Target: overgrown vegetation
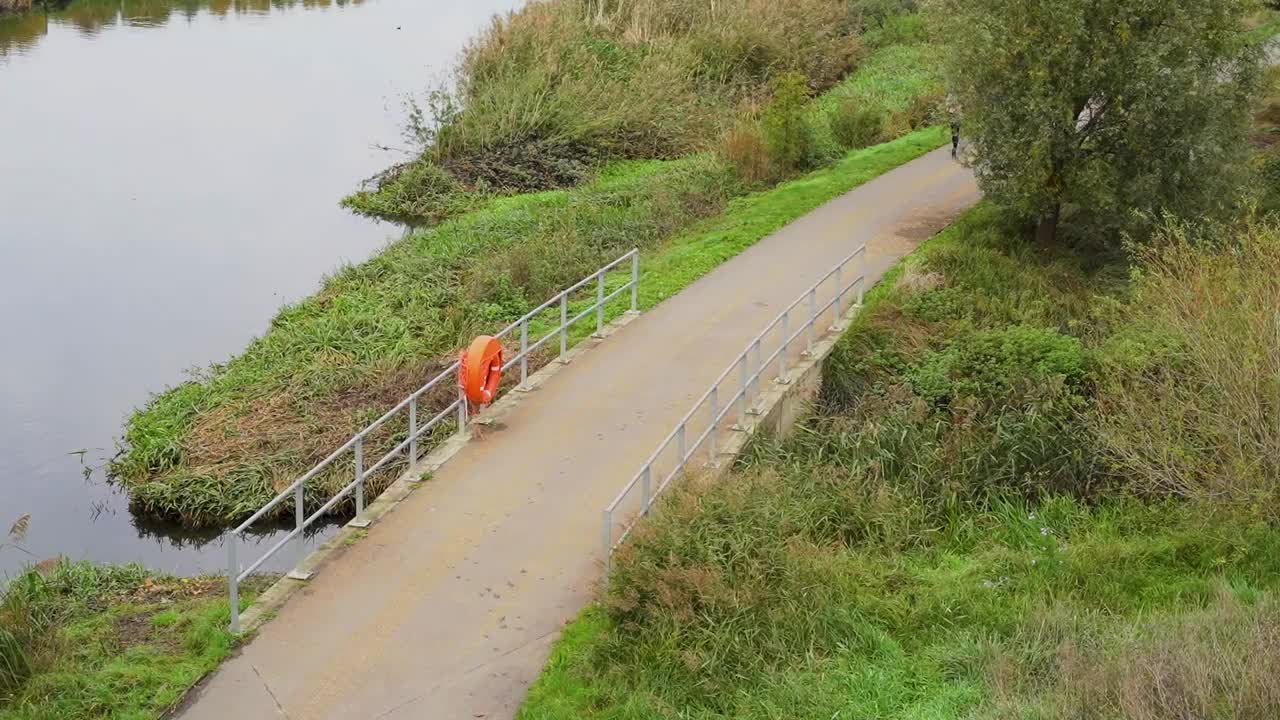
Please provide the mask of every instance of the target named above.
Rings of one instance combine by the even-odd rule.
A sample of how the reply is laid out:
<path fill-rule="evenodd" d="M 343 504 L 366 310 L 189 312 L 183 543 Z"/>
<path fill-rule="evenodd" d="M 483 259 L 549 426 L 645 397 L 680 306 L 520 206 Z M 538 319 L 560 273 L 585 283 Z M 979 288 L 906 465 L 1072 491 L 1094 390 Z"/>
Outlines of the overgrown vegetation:
<path fill-rule="evenodd" d="M 229 619 L 224 580 L 213 578 L 175 578 L 155 574 L 137 566 L 103 566 L 55 561 L 44 563 L 13 579 L 0 596 L 0 718 L 7 720 L 81 720 L 109 718 L 157 718 L 174 706 L 191 686 L 212 669 L 232 650 L 235 641 L 226 630 Z M 264 580 L 251 582 L 249 601 Z"/>
<path fill-rule="evenodd" d="M 895 17 L 915 6 L 909 1 L 802 0 L 784 3 L 761 0 L 733 0 L 711 3 L 676 0 L 561 0 L 533 4 L 498 20 L 466 52 L 451 86 L 434 92 L 413 109 L 409 137 L 421 149 L 421 156 L 384 174 L 344 202 L 356 212 L 392 219 L 431 223 L 458 214 L 493 196 L 574 186 L 587 180 L 608 161 L 671 159 L 711 149 L 745 117 L 755 123 L 762 107 L 774 132 L 770 144 L 781 173 L 807 168 L 817 157 L 797 138 L 808 131 L 793 108 L 805 97 L 831 89 L 854 68 L 868 50 L 860 35 L 871 28 L 880 43 L 915 42 L 919 35 L 891 35 Z"/>
<path fill-rule="evenodd" d="M 1082 3 L 943 3 L 968 36 L 951 60 L 974 141 L 971 158 L 992 198 L 925 246 L 882 283 L 830 357 L 816 409 L 785 442 L 758 437 L 722 483 L 685 482 L 616 554 L 610 584 L 593 607 L 568 628 L 521 713 L 521 718 L 973 718 L 1170 720 L 1273 717 L 1280 713 L 1275 673 L 1280 664 L 1280 570 L 1275 506 L 1280 482 L 1280 219 L 1242 204 L 1228 159 L 1242 157 L 1254 53 L 1238 22 L 1247 5 L 1229 0 L 1196 4 L 1147 3 L 1138 19 L 1131 3 Z M 1264 179 L 1272 161 L 1273 99 L 1255 119 L 1255 156 Z M 1178 64 L 1202 51 L 1236 58 L 1196 65 L 1209 75 Z M 1214 117 L 1188 110 L 1221 93 Z M 1219 222 L 1194 216 L 1193 207 L 1214 207 Z M 835 131 L 854 138 L 863 124 L 850 120 Z M 1163 31 L 1180 34 L 1176 42 L 1147 45 Z M 1153 151 L 1188 141 L 1195 153 Z M 1060 234 L 1058 206 L 1075 204 Z M 1134 66 L 1148 52 L 1161 59 L 1146 70 Z M 1180 44 L 1198 48 L 1188 55 L 1165 56 Z M 1162 119 L 1129 127 L 1150 110 Z M 1189 172 L 1186 162 L 1210 164 L 1203 173 Z M 1253 197 L 1275 198 L 1265 181 Z"/>
<path fill-rule="evenodd" d="M 601 603 L 569 629 L 523 711 L 522 718 L 762 718 L 789 717 L 1165 718 L 1270 717 L 1280 709 L 1280 697 L 1267 679 L 1276 667 L 1280 532 L 1274 528 L 1275 454 L 1235 463 L 1246 451 L 1270 449 L 1280 436 L 1280 387 L 1273 372 L 1274 328 L 1254 321 L 1280 305 L 1272 263 L 1280 259 L 1280 228 L 1266 223 L 1218 229 L 1214 242 L 1185 243 L 1181 225 L 1162 228 L 1159 243 L 1136 258 L 1141 270 L 1131 275 L 1123 252 L 1073 236 L 1070 243 L 1030 244 L 1031 228 L 987 204 L 927 245 L 878 289 L 829 360 L 818 410 L 787 442 L 757 441 L 726 482 L 680 486 L 615 559 L 612 581 Z M 1178 457 L 1183 474 L 1133 472 L 1153 447 Z M 1234 337 L 1237 348 L 1211 369 L 1199 361 L 1201 351 L 1217 352 L 1220 337 Z M 1251 430 L 1238 439 L 1214 418 L 1236 415 Z M 1257 368 L 1227 362 L 1246 356 Z M 1194 477 L 1195 485 L 1158 481 Z"/>
<path fill-rule="evenodd" d="M 809 102 L 798 76 L 769 72 L 781 93 L 757 115 L 729 115 L 745 135 L 717 138 L 717 149 L 672 160 L 618 161 L 603 165 L 591 179 L 573 188 L 506 197 L 444 193 L 471 208 L 468 212 L 406 238 L 367 263 L 342 270 L 315 296 L 280 313 L 267 333 L 234 359 L 158 396 L 128 421 L 125 450 L 112 467 L 141 512 L 199 526 L 245 517 L 449 363 L 449 355 L 470 336 L 502 327 L 559 290 L 635 246 L 644 252 L 641 304 L 650 307 L 775 229 L 837 195 L 944 142 L 940 134 L 929 130 L 914 131 L 905 117 L 918 96 L 936 96 L 939 79 L 919 35 L 907 34 L 914 46 L 887 45 L 874 51 L 863 68 L 835 87 L 822 102 Z M 832 120 L 851 104 L 886 119 L 873 140 L 886 143 L 852 153 L 832 136 Z M 316 507 L 350 480 L 347 462 L 309 487 L 308 505 Z M 366 457 L 377 457 L 405 437 L 403 420 L 366 439 Z M 499 24 L 485 42 L 527 42 L 513 29 L 530 20 L 511 19 Z M 793 186 L 772 184 L 815 164 L 830 165 Z M 449 184 L 457 179 L 432 163 L 414 166 Z M 393 477 L 395 466 L 369 482 L 375 493 Z M 558 13 L 535 3 L 528 11 L 547 22 Z M 444 407 L 447 388 L 423 407 Z M 481 44 L 467 58 L 489 57 Z"/>

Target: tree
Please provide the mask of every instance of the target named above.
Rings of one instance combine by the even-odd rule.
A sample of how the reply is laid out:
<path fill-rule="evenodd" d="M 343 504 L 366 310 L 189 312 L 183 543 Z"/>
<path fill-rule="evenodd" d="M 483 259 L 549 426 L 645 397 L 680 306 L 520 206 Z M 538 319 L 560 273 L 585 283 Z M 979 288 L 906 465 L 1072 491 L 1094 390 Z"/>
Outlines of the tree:
<path fill-rule="evenodd" d="M 947 78 L 972 150 L 967 156 L 986 195 L 1038 223 L 1037 237 L 1053 240 L 1064 209 L 1107 229 L 1133 227 L 1134 210 L 1192 216 L 1225 208 L 1236 200 L 1230 184 L 1240 177 L 1249 119 L 1261 75 L 1261 50 L 1244 35 L 1244 19 L 1256 6 L 1255 0 L 937 0 L 936 7 L 948 43 Z"/>

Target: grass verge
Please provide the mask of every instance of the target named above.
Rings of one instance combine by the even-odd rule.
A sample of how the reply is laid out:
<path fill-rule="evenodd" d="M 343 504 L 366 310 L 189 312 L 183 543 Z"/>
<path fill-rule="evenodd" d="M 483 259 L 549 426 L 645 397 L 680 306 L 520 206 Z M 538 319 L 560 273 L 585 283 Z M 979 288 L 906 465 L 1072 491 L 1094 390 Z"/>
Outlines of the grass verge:
<path fill-rule="evenodd" d="M 0 718 L 7 720 L 81 720 L 107 718 L 138 720 L 159 717 L 177 704 L 189 688 L 219 664 L 232 650 L 236 641 L 226 630 L 229 620 L 225 580 L 216 578 L 176 578 L 155 574 L 137 566 L 111 566 L 62 562 L 31 570 L 13 580 L 0 595 Z M 268 581 L 264 578 L 253 581 L 242 603 L 246 606 Z"/>
<path fill-rule="evenodd" d="M 1242 507 L 1221 500 L 1227 481 L 1201 493 L 1166 490 L 1124 471 L 1127 445 L 1111 445 L 1109 427 L 1147 434 L 1151 411 L 1099 401 L 1153 376 L 1191 389 L 1217 366 L 1196 362 L 1197 340 L 1222 314 L 1178 315 L 1186 299 L 1172 288 L 1218 288 L 1214 308 L 1275 307 L 1280 291 L 1250 253 L 1231 252 L 1232 244 L 1183 241 L 1166 231 L 1161 263 L 1144 260 L 1144 274 L 1130 275 L 1128 257 L 1077 237 L 1051 248 L 1026 242 L 1027 232 L 985 204 L 924 246 L 870 294 L 866 308 L 829 358 L 818 409 L 786 443 L 758 438 L 725 483 L 678 487 L 619 554 L 608 592 L 567 629 L 519 716 L 524 720 L 563 718 L 1100 718 L 1271 717 L 1280 711 L 1280 695 L 1269 680 L 1280 660 L 1280 568 L 1275 555 L 1280 539 L 1265 503 Z M 1184 420 L 1223 404 L 1170 391 L 1159 414 Z M 1234 436 L 1189 421 L 1184 450 L 1224 447 Z M 1266 226 L 1233 241 L 1273 259 L 1280 231 Z M 1266 428 L 1280 415 L 1269 399 L 1277 388 L 1254 382 Z M 1249 471 L 1205 461 L 1199 471 L 1230 480 Z M 1212 253 L 1217 262 L 1172 262 L 1188 252 Z M 1248 325 L 1241 347 L 1262 347 L 1260 331 Z M 1277 486 L 1272 462 L 1254 468 L 1259 479 Z M 1169 311 L 1134 312 L 1133 301 Z M 1257 482 L 1238 497 L 1257 501 Z"/>
<path fill-rule="evenodd" d="M 234 359 L 156 397 L 127 422 L 125 450 L 112 467 L 140 512 L 193 525 L 215 525 L 247 516 L 360 429 L 448 364 L 450 353 L 469 337 L 510 323 L 536 304 L 634 246 L 644 253 L 641 302 L 651 307 L 775 229 L 832 198 L 943 143 L 941 130 L 921 129 L 876 147 L 841 155 L 834 164 L 771 190 L 752 192 L 717 154 L 703 153 L 676 160 L 615 162 L 582 187 L 488 200 L 482 208 L 406 238 L 366 263 L 339 271 L 317 295 L 282 311 L 267 333 Z M 393 421 L 366 441 L 366 457 L 377 457 L 404 438 L 407 427 Z M 344 468 L 309 486 L 308 505 L 315 508 L 349 480 Z M 850 93 L 876 84 L 856 74 L 838 88 Z M 375 493 L 388 484 L 399 468 L 393 466 L 369 483 Z M 876 66 L 886 76 L 896 54 Z M 817 109 L 807 108 L 807 122 L 819 123 Z M 426 403 L 446 404 L 446 391 Z"/>

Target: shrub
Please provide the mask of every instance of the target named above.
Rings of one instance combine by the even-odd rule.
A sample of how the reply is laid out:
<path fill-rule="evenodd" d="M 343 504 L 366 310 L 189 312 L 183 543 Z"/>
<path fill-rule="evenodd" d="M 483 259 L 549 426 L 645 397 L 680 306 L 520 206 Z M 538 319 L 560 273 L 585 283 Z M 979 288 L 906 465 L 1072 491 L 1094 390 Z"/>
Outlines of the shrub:
<path fill-rule="evenodd" d="M 935 92 L 915 97 L 903 112 L 903 118 L 908 127 L 913 130 L 940 123 L 944 121 L 943 113 L 945 98 L 941 92 Z"/>
<path fill-rule="evenodd" d="M 773 166 L 763 133 L 758 123 L 744 121 L 735 126 L 726 133 L 720 149 L 721 156 L 734 170 L 739 179 L 750 186 L 763 184 L 774 176 Z"/>
<path fill-rule="evenodd" d="M 806 111 L 808 99 L 808 88 L 804 77 L 796 73 L 789 73 L 776 78 L 773 84 L 774 95 L 764 114 L 764 139 L 773 165 L 783 172 L 793 172 L 805 169 L 812 164 L 816 148 L 815 138 Z"/>
<path fill-rule="evenodd" d="M 1259 510 L 1272 519 L 1280 515 L 1274 502 L 1280 498 L 1280 314 L 1280 227 L 1253 223 L 1241 231 L 1218 228 L 1196 228 L 1172 223 L 1164 225 L 1152 247 L 1139 251 L 1140 267 L 1126 323 L 1106 345 L 1102 356 L 1106 381 L 1099 394 L 1095 424 L 1098 440 L 1112 468 L 1143 492 L 1175 495 Z"/>
<path fill-rule="evenodd" d="M 846 149 L 860 149 L 874 144 L 881 139 L 884 128 L 885 116 L 878 109 L 865 106 L 854 99 L 850 98 L 844 100 L 830 118 L 832 134 L 840 145 Z"/>
<path fill-rule="evenodd" d="M 944 350 L 932 353 L 908 375 L 916 394 L 932 402 L 945 402 L 966 397 L 1002 398 L 1019 384 L 1062 381 L 1072 388 L 1079 388 L 1085 379 L 1086 361 L 1082 344 L 1075 338 L 1065 336 L 1052 329 L 1027 326 L 1013 326 L 994 330 L 977 332 L 953 342 Z"/>

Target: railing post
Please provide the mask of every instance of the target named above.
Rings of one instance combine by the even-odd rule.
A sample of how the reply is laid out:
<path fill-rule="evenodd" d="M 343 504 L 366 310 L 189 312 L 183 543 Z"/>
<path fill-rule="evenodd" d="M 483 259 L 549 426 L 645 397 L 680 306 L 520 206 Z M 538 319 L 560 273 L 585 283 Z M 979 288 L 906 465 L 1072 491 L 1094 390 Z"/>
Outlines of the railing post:
<path fill-rule="evenodd" d="M 237 556 L 237 535 L 235 531 L 227 533 L 225 542 L 227 546 L 228 560 L 229 603 L 230 617 L 230 632 L 237 635 L 240 631 L 240 620 L 238 582 L 239 570 Z"/>
<path fill-rule="evenodd" d="M 835 276 L 837 293 L 835 301 L 835 313 L 832 325 L 834 327 L 838 327 L 843 315 L 843 296 L 845 290 L 843 286 L 842 273 L 843 265 L 838 265 L 835 270 Z"/>
<path fill-rule="evenodd" d="M 754 394 L 758 397 L 761 391 L 760 384 L 760 378 L 764 371 L 762 360 L 762 352 L 761 339 L 757 338 L 753 345 L 753 351 L 755 360 L 754 364 L 755 370 L 752 384 Z"/>
<path fill-rule="evenodd" d="M 528 379 L 528 320 L 527 318 L 521 322 L 521 385 L 525 384 Z"/>
<path fill-rule="evenodd" d="M 860 308 L 863 305 L 866 281 L 866 248 L 865 245 L 861 248 L 859 258 L 858 298 L 857 303 Z"/>
<path fill-rule="evenodd" d="M 409 415 L 409 434 L 410 438 L 409 453 L 409 461 L 410 467 L 416 465 L 418 458 L 418 447 L 417 440 L 418 430 L 417 423 L 418 399 L 415 397 L 410 400 Z"/>
<path fill-rule="evenodd" d="M 817 340 L 817 291 L 816 286 L 810 289 L 808 301 L 809 311 L 808 334 L 808 346 L 807 350 L 810 355 L 813 353 Z"/>
<path fill-rule="evenodd" d="M 711 417 L 711 429 L 708 435 L 710 463 L 715 465 L 717 454 L 717 441 L 716 434 L 718 430 L 718 426 L 720 410 L 718 399 L 718 386 L 712 386 L 710 393 Z"/>
<path fill-rule="evenodd" d="M 364 510 L 364 471 L 363 448 L 363 435 L 357 435 L 354 450 L 354 463 L 356 478 L 356 511 L 357 515 L 362 514 Z"/>
<path fill-rule="evenodd" d="M 602 542 L 603 559 L 604 565 L 604 576 L 606 587 L 611 570 L 612 548 L 612 510 L 606 509 L 603 513 Z"/>
<path fill-rule="evenodd" d="M 779 373 L 778 382 L 786 384 L 787 380 L 787 354 L 789 346 L 790 337 L 789 324 L 789 310 L 782 317 L 781 330 L 782 328 L 782 343 L 779 355 Z"/>
<path fill-rule="evenodd" d="M 295 568 L 300 568 L 305 556 L 305 547 L 303 535 L 303 527 L 305 516 L 304 501 L 305 503 L 305 483 L 299 483 L 295 491 L 294 505 L 295 517 L 295 530 L 297 534 L 295 541 L 296 560 Z"/>
<path fill-rule="evenodd" d="M 741 396 L 739 414 L 739 428 L 746 431 L 746 420 L 749 404 L 749 379 L 748 358 L 749 352 L 744 351 L 740 358 L 740 373 L 741 377 L 740 390 Z"/>
<path fill-rule="evenodd" d="M 458 394 L 458 407 L 457 414 L 458 428 L 457 433 L 460 435 L 465 433 L 468 422 L 468 416 L 467 397 L 463 388 L 459 385 Z"/>
<path fill-rule="evenodd" d="M 646 465 L 642 472 L 641 481 L 642 503 L 642 514 L 648 515 L 652 504 L 651 480 L 652 472 L 652 465 Z"/>
<path fill-rule="evenodd" d="M 565 357 L 567 352 L 568 336 L 568 310 L 567 293 L 562 293 L 560 297 L 560 361 L 562 364 L 566 362 Z"/>
<path fill-rule="evenodd" d="M 679 456 L 678 468 L 682 471 L 687 460 L 687 424 L 683 421 L 678 428 L 677 437 L 677 444 Z"/>
<path fill-rule="evenodd" d="M 603 332 L 604 320 L 605 286 L 605 274 L 603 270 L 597 274 L 597 303 L 596 307 L 597 323 L 597 329 L 596 333 L 597 337 L 602 336 Z"/>
<path fill-rule="evenodd" d="M 632 262 L 632 276 L 631 299 L 631 312 L 638 312 L 638 293 L 639 271 L 639 255 L 638 251 L 633 251 Z"/>

